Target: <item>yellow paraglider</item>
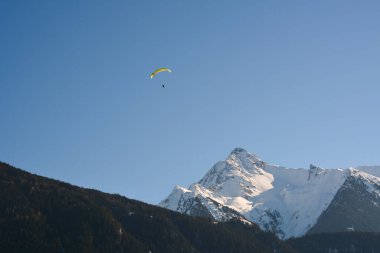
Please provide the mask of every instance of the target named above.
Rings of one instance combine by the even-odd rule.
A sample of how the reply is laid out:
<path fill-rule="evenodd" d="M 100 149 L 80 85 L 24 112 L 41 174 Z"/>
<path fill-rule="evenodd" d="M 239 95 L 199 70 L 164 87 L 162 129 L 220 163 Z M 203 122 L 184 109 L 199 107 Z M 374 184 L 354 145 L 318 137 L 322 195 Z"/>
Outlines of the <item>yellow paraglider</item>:
<path fill-rule="evenodd" d="M 172 71 L 168 68 L 159 68 L 155 70 L 150 76 L 151 80 L 157 73 L 168 71 L 166 72 L 170 72 Z"/>

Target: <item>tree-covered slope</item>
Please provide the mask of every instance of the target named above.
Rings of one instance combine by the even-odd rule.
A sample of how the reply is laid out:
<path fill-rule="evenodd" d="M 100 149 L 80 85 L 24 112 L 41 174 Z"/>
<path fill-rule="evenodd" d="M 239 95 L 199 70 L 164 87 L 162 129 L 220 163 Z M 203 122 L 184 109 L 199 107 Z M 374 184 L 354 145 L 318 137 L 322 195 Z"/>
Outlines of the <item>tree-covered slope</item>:
<path fill-rule="evenodd" d="M 376 253 L 380 252 L 380 233 L 360 232 L 340 232 L 338 233 L 329 233 L 315 234 L 309 235 L 299 238 L 293 238 L 288 240 L 287 243 L 289 244 L 300 252 L 309 253 Z"/>
<path fill-rule="evenodd" d="M 296 252 L 272 234 L 262 232 L 257 226 L 245 225 L 238 221 L 232 221 L 225 223 L 217 223 L 210 219 L 206 218 L 188 216 L 117 195 L 82 188 L 58 181 L 31 174 L 1 162 L 0 165 L 0 252 L 146 252 L 159 253 L 200 252 L 204 253 L 225 252 Z"/>

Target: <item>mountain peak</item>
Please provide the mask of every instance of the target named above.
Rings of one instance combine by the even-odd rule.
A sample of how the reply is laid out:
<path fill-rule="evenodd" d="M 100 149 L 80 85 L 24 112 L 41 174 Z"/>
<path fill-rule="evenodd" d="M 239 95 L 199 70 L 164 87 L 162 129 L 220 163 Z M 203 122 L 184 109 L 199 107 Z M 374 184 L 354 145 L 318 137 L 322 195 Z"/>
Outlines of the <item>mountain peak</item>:
<path fill-rule="evenodd" d="M 259 157 L 254 154 L 250 153 L 244 149 L 237 147 L 230 153 L 226 160 L 227 163 L 235 167 L 240 167 L 249 170 L 253 169 L 253 167 L 257 167 L 263 169 L 264 167 L 264 163 Z"/>
<path fill-rule="evenodd" d="M 259 158 L 254 154 L 250 153 L 246 150 L 242 148 L 236 147 L 238 148 L 236 148 L 229 154 L 228 158 L 232 156 L 247 157 L 247 156 L 254 157 L 256 159 L 261 159 Z"/>
<path fill-rule="evenodd" d="M 247 153 L 248 152 L 244 149 L 239 147 L 237 147 L 230 153 L 233 154 Z"/>
<path fill-rule="evenodd" d="M 258 223 L 261 228 L 274 232 L 282 238 L 304 235 L 312 227 L 316 224 L 321 214 L 327 209 L 343 186 L 350 175 L 349 170 L 335 169 L 325 169 L 311 164 L 309 170 L 288 168 L 279 166 L 273 166 L 265 162 L 255 155 L 242 148 L 234 148 L 226 160 L 217 162 L 200 181 L 192 185 L 187 189 L 179 188 L 176 194 L 168 196 L 169 200 L 163 206 L 178 211 L 188 213 L 207 213 L 217 220 L 227 220 L 231 217 L 239 214 L 249 221 Z M 366 186 L 369 192 L 377 192 L 378 188 L 371 185 L 380 185 L 380 181 L 366 175 L 358 174 L 356 178 Z M 224 212 L 228 209 L 235 212 Z"/>

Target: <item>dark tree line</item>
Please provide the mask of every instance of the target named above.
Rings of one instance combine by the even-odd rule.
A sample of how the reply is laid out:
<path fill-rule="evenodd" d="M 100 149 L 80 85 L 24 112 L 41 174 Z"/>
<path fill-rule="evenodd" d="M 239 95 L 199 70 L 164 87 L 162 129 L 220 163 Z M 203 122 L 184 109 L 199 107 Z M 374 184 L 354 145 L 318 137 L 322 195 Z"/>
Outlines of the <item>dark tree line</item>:
<path fill-rule="evenodd" d="M 380 252 L 380 233 L 356 232 L 343 232 L 341 233 L 329 233 L 317 234 L 306 236 L 299 238 L 292 238 L 287 241 L 290 245 L 297 249 L 301 252 L 318 253 L 376 253 Z"/>
<path fill-rule="evenodd" d="M 78 187 L 65 183 L 31 174 L 0 162 L 0 252 L 115 252 L 168 253 L 191 252 L 197 253 L 234 252 L 238 253 L 253 252 L 261 253 L 272 252 L 274 248 L 279 252 L 296 252 L 283 242 L 279 240 L 272 234 L 263 232 L 256 226 L 248 226 L 236 221 L 225 223 L 215 223 L 212 219 L 188 216 L 113 194 L 108 194 L 93 190 Z"/>

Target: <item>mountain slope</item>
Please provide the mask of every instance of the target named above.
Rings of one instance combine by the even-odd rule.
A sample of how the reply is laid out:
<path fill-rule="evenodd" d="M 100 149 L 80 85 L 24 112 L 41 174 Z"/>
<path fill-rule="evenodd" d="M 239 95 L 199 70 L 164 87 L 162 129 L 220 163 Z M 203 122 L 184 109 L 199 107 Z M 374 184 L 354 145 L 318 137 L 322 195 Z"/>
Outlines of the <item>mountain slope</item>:
<path fill-rule="evenodd" d="M 187 214 L 211 217 L 217 220 L 228 220 L 233 217 L 237 217 L 259 224 L 261 228 L 275 233 L 281 238 L 288 238 L 294 236 L 301 236 L 308 232 L 313 226 L 319 226 L 318 222 L 321 216 L 333 201 L 336 195 L 349 179 L 353 178 L 356 170 L 324 169 L 311 165 L 309 170 L 301 169 L 291 169 L 266 163 L 256 156 L 242 149 L 238 148 L 231 152 L 225 161 L 217 162 L 198 183 L 193 184 L 187 189 L 177 186 L 169 196 L 159 204 L 164 207 Z M 373 180 L 368 181 L 369 175 L 364 173 L 359 179 L 372 187 L 380 186 L 379 181 Z M 323 232 L 329 232 L 323 229 L 316 231 Z M 377 214 L 373 218 L 380 218 Z"/>
<path fill-rule="evenodd" d="M 194 253 L 219 252 L 274 252 L 295 252 L 283 242 L 278 240 L 273 234 L 264 233 L 255 225 L 251 224 L 247 225 L 233 220 L 226 223 L 216 223 L 212 220 L 207 218 L 192 217 L 113 194 L 107 194 L 94 190 L 86 189 L 31 174 L 0 162 L 0 252 L 124 252 L 151 253 L 190 252 Z"/>
<path fill-rule="evenodd" d="M 307 233 L 311 234 L 326 232 L 355 231 L 366 232 L 380 232 L 380 179 L 376 177 L 354 169 L 349 169 L 350 175 L 342 186 L 329 206 L 319 218 L 317 223 Z"/>

